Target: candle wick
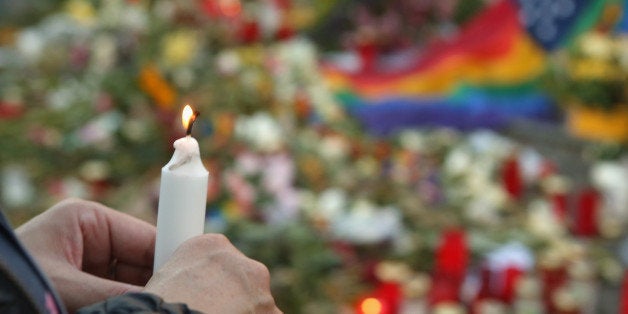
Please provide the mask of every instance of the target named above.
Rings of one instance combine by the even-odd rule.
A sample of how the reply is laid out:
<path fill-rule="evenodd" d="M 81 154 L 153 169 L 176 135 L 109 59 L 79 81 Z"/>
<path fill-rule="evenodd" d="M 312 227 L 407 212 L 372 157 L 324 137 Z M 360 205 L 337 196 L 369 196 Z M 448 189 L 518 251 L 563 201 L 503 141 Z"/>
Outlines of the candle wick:
<path fill-rule="evenodd" d="M 200 112 L 198 111 L 194 111 L 193 115 L 190 117 L 190 121 L 188 126 L 186 130 L 186 135 L 189 136 L 191 135 L 191 131 L 194 123 L 196 119 L 200 114 Z"/>

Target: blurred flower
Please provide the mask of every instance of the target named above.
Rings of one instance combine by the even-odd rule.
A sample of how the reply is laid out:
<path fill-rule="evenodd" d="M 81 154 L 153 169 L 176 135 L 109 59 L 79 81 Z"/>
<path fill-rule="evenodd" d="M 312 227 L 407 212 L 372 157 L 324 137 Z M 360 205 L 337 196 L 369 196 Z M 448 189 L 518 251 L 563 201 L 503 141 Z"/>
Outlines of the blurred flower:
<path fill-rule="evenodd" d="M 446 158 L 443 166 L 445 173 L 453 176 L 457 176 L 465 174 L 468 170 L 472 162 L 471 157 L 467 149 L 461 148 L 456 148 L 449 153 Z"/>
<path fill-rule="evenodd" d="M 41 126 L 33 126 L 28 130 L 27 137 L 30 141 L 36 144 L 41 145 L 48 147 L 58 147 L 61 143 L 62 138 L 62 134 L 56 129 L 52 128 L 45 128 Z"/>
<path fill-rule="evenodd" d="M 613 64 L 612 64 L 600 59 L 584 59 L 580 60 L 573 60 L 571 65 L 570 74 L 573 79 L 580 80 L 591 80 L 595 79 L 606 80 L 610 78 L 614 78 L 616 73 L 616 69 Z"/>
<path fill-rule="evenodd" d="M 15 165 L 7 165 L 2 169 L 1 178 L 2 193 L 1 194 L 3 204 L 8 208 L 14 208 L 27 205 L 32 201 L 35 194 L 35 189 L 26 169 L 21 166 Z"/>
<path fill-rule="evenodd" d="M 514 241 L 503 245 L 492 251 L 487 254 L 486 259 L 487 265 L 490 270 L 496 273 L 500 273 L 510 267 L 515 267 L 525 272 L 533 269 L 535 265 L 535 259 L 531 249 L 519 242 Z"/>
<path fill-rule="evenodd" d="M 357 244 L 374 244 L 395 237 L 401 229 L 401 214 L 399 209 L 391 206 L 379 208 L 367 200 L 362 199 L 356 201 L 351 209 L 343 215 L 331 222 L 332 232 L 337 238 Z"/>
<path fill-rule="evenodd" d="M 613 46 L 614 46 L 612 38 L 610 36 L 596 32 L 589 32 L 582 35 L 578 40 L 578 46 L 585 57 L 601 60 L 608 61 L 613 57 Z"/>
<path fill-rule="evenodd" d="M 56 179 L 48 183 L 48 192 L 55 200 L 59 201 L 63 199 L 71 197 L 82 198 L 90 198 L 88 186 L 83 181 L 73 177 L 67 177 L 62 179 Z"/>
<path fill-rule="evenodd" d="M 425 140 L 424 135 L 420 132 L 413 130 L 407 130 L 400 133 L 399 140 L 402 147 L 411 151 L 419 152 L 422 151 L 425 146 Z"/>
<path fill-rule="evenodd" d="M 465 213 L 468 218 L 477 223 L 485 225 L 498 225 L 501 221 L 501 212 L 508 198 L 506 192 L 498 186 L 494 184 L 483 184 L 478 186 L 478 191 L 471 193 L 471 199 L 467 201 L 466 209 Z"/>
<path fill-rule="evenodd" d="M 567 230 L 547 202 L 542 200 L 536 200 L 530 204 L 528 209 L 527 228 L 530 233 L 542 239 L 551 240 L 563 236 Z"/>
<path fill-rule="evenodd" d="M 89 182 L 100 181 L 108 179 L 110 172 L 110 168 L 108 163 L 104 161 L 100 160 L 89 160 L 84 163 L 80 166 L 79 173 L 83 179 Z"/>
<path fill-rule="evenodd" d="M 43 37 L 37 30 L 33 29 L 28 29 L 23 31 L 19 32 L 16 44 L 17 49 L 21 56 L 23 56 L 28 62 L 33 62 L 39 59 L 43 51 L 45 45 L 45 41 Z"/>
<path fill-rule="evenodd" d="M 334 135 L 329 136 L 325 136 L 322 140 L 319 145 L 319 153 L 321 157 L 331 162 L 337 162 L 342 160 L 347 157 L 349 150 L 349 146 L 346 140 L 342 136 Z"/>
<path fill-rule="evenodd" d="M 239 118 L 236 122 L 236 135 L 249 143 L 258 150 L 264 152 L 271 152 L 276 151 L 283 146 L 283 133 L 277 121 L 270 115 L 264 112 L 260 112 L 248 117 L 244 116 Z"/>
<path fill-rule="evenodd" d="M 199 36 L 194 31 L 188 30 L 179 30 L 166 35 L 162 41 L 162 50 L 161 57 L 165 65 L 169 67 L 173 67 L 185 65 L 191 62 L 196 55 L 199 48 Z"/>
<path fill-rule="evenodd" d="M 606 204 L 613 211 L 612 216 L 621 220 L 626 220 L 628 217 L 628 182 L 626 179 L 628 176 L 628 169 L 625 164 L 618 162 L 596 162 L 591 168 L 590 173 L 591 181 L 595 187 L 603 193 Z"/>
<path fill-rule="evenodd" d="M 232 171 L 226 171 L 224 175 L 225 184 L 228 190 L 233 196 L 235 202 L 232 209 L 237 215 L 237 217 L 249 217 L 251 213 L 252 207 L 258 195 L 257 191 L 254 186 L 249 183 L 244 177 L 237 173 Z"/>
<path fill-rule="evenodd" d="M 317 205 L 314 209 L 316 212 L 312 214 L 320 215 L 328 220 L 333 220 L 335 219 L 347 210 L 348 202 L 348 197 L 345 191 L 341 189 L 335 188 L 330 188 L 325 190 L 319 195 Z"/>
<path fill-rule="evenodd" d="M 247 151 L 240 153 L 236 156 L 234 165 L 236 170 L 240 173 L 244 174 L 246 176 L 252 176 L 258 174 L 263 168 L 263 161 L 262 157 L 258 155 L 251 152 Z"/>
<path fill-rule="evenodd" d="M 617 57 L 619 61 L 619 63 L 623 71 L 628 71 L 628 36 L 624 35 L 621 35 L 616 39 L 615 44 L 615 54 Z"/>
<path fill-rule="evenodd" d="M 90 1 L 86 0 L 69 0 L 66 4 L 66 11 L 68 15 L 80 23 L 87 26 L 92 26 L 95 22 L 95 11 Z"/>
<path fill-rule="evenodd" d="M 166 80 L 162 76 L 158 69 L 153 64 L 148 64 L 143 67 L 139 75 L 139 80 L 140 88 L 146 93 L 161 107 L 165 109 L 169 109 L 173 106 L 177 96 L 176 92 Z"/>
<path fill-rule="evenodd" d="M 241 61 L 239 56 L 236 51 L 230 50 L 225 50 L 220 52 L 216 58 L 216 64 L 218 71 L 224 75 L 230 76 L 236 74 L 240 70 L 242 66 Z"/>
<path fill-rule="evenodd" d="M 103 149 L 102 145 L 110 142 L 114 133 L 118 131 L 122 124 L 122 114 L 116 111 L 112 111 L 101 115 L 89 121 L 76 132 L 74 133 L 72 138 L 76 147 L 82 147 L 94 145 L 100 145 L 99 149 Z"/>
<path fill-rule="evenodd" d="M 140 142 L 146 139 L 149 134 L 149 128 L 146 121 L 141 119 L 127 119 L 122 126 L 122 133 L 129 139 L 136 142 Z"/>
<path fill-rule="evenodd" d="M 295 166 L 293 161 L 288 154 L 278 153 L 267 156 L 264 164 L 262 181 L 263 186 L 267 191 L 275 193 L 281 193 L 293 186 L 295 178 Z"/>
<path fill-rule="evenodd" d="M 117 57 L 117 50 L 115 38 L 113 36 L 105 34 L 101 34 L 96 37 L 93 42 L 92 47 L 92 67 L 94 72 L 101 73 L 105 73 L 111 69 L 115 65 Z"/>
<path fill-rule="evenodd" d="M 282 17 L 282 13 L 277 5 L 274 1 L 261 1 L 257 3 L 256 2 L 257 6 L 255 12 L 260 28 L 263 38 L 272 38 L 277 31 L 279 29 Z"/>

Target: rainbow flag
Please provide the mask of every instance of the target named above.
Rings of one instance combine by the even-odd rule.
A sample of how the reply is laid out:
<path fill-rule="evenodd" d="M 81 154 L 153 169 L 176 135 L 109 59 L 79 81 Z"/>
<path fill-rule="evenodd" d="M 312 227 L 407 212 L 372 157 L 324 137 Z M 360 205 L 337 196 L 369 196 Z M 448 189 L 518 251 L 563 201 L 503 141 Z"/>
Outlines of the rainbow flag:
<path fill-rule="evenodd" d="M 566 38 L 573 35 L 577 28 L 583 29 L 586 23 L 580 22 L 582 13 L 592 14 L 587 5 L 599 6 L 599 1 L 566 0 L 561 3 L 573 2 L 569 10 L 554 18 L 540 18 L 536 15 L 542 8 L 534 5 L 550 5 L 556 1 L 530 0 L 519 0 L 528 4 L 520 6 L 515 0 L 504 0 L 491 5 L 463 27 L 457 37 L 451 40 L 439 40 L 432 43 L 423 51 L 403 58 L 403 65 L 394 69 L 372 68 L 351 72 L 332 62 L 323 63 L 322 68 L 326 81 L 348 110 L 362 122 L 367 129 L 373 133 L 384 135 L 405 128 L 431 126 L 448 126 L 461 129 L 484 128 L 501 128 L 513 120 L 520 118 L 556 120 L 558 115 L 551 99 L 536 88 L 534 82 L 545 71 L 547 50 L 552 49 L 566 42 Z M 543 25 L 554 27 L 551 39 L 544 31 Z"/>

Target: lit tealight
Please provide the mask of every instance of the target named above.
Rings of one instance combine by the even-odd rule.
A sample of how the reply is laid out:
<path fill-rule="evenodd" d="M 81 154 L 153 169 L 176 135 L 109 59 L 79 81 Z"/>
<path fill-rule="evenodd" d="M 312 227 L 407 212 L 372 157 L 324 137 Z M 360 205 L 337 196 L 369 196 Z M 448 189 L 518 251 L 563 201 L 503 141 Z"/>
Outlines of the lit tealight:
<path fill-rule="evenodd" d="M 378 299 L 374 298 L 368 298 L 364 300 L 363 300 L 360 306 L 361 312 L 364 314 L 381 314 L 382 312 L 382 304 Z"/>

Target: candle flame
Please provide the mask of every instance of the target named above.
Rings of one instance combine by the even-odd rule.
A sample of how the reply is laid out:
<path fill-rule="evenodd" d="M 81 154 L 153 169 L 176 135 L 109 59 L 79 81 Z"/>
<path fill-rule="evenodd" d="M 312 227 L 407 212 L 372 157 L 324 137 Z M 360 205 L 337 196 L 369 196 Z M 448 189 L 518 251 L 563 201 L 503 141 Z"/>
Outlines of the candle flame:
<path fill-rule="evenodd" d="M 182 123 L 187 135 L 191 135 L 191 128 L 199 114 L 199 112 L 192 109 L 190 105 L 186 105 L 183 110 L 182 113 Z"/>
<path fill-rule="evenodd" d="M 193 118 L 194 114 L 194 113 L 190 105 L 186 105 L 183 110 L 182 113 L 182 122 L 184 129 L 188 130 L 189 125 Z"/>

